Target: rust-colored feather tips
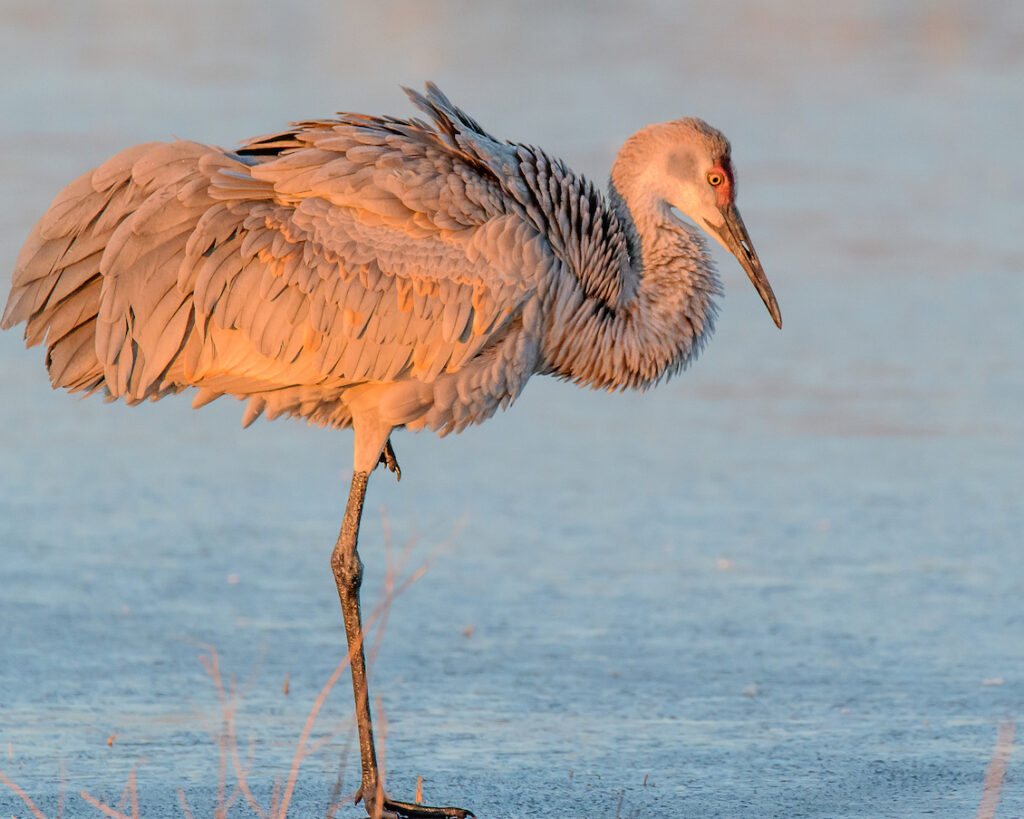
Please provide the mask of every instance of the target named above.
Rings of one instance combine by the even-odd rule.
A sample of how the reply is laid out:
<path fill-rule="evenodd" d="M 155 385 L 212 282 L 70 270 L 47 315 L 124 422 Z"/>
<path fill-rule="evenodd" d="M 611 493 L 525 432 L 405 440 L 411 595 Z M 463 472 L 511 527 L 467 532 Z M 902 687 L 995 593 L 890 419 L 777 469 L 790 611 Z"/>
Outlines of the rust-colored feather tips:
<path fill-rule="evenodd" d="M 226 393 L 248 401 L 245 421 L 288 414 L 331 426 L 426 427 L 445 433 L 482 421 L 518 396 L 532 373 L 545 372 L 598 388 L 646 387 L 686 365 L 712 330 L 717 279 L 700 237 L 673 218 L 666 204 L 699 184 L 706 158 L 729 155 L 725 137 L 697 119 L 647 127 L 627 141 L 614 166 L 609 196 L 538 148 L 496 140 L 430 83 L 423 92 L 406 92 L 430 121 L 341 113 L 337 118 L 296 122 L 286 131 L 250 140 L 233 152 L 188 141 L 143 144 L 122 152 L 64 189 L 30 235 L 17 262 L 2 326 L 25 322 L 27 342 L 47 344 L 47 365 L 54 385 L 139 402 L 196 386 L 198 406 Z"/>

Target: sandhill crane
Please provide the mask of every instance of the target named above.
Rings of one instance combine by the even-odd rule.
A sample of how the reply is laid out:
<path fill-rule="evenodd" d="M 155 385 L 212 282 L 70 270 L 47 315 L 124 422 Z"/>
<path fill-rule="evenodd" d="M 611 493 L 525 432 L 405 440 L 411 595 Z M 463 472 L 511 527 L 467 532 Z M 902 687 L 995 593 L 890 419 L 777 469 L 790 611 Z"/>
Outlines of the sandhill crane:
<path fill-rule="evenodd" d="M 281 133 L 248 140 L 234 152 L 189 141 L 144 144 L 124 151 L 65 187 L 33 230 L 17 261 L 2 327 L 24 322 L 27 345 L 47 344 L 46 363 L 53 386 L 137 402 L 196 387 L 196 408 L 224 394 L 247 400 L 245 426 L 264 413 L 354 430 L 353 476 L 341 531 L 331 556 L 349 646 L 362 764 L 360 797 L 372 817 L 467 817 L 469 811 L 394 801 L 385 793 L 376 758 L 366 678 L 359 596 L 362 572 L 356 544 L 369 474 L 380 462 L 399 473 L 390 435 L 397 428 L 458 432 L 514 401 L 532 374 L 549 374 L 597 389 L 646 388 L 684 368 L 711 335 L 720 285 L 700 232 L 677 215 L 680 211 L 736 256 L 780 328 L 779 308 L 735 204 L 736 185 L 727 139 L 700 119 L 687 118 L 646 127 L 627 139 L 613 165 L 608 195 L 538 148 L 497 140 L 429 83 L 424 94 L 405 90 L 430 121 L 340 113 L 337 118 L 297 122 Z"/>

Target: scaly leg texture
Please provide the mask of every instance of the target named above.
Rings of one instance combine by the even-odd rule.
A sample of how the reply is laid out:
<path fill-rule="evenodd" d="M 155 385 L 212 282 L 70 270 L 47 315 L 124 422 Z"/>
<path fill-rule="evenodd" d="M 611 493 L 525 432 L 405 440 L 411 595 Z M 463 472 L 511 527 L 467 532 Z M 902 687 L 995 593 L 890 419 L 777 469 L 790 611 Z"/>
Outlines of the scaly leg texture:
<path fill-rule="evenodd" d="M 458 819 L 474 816 L 470 811 L 453 807 L 431 807 L 392 800 L 386 795 L 377 764 L 368 691 L 361 619 L 360 595 L 363 567 L 357 551 L 358 534 L 369 475 L 365 472 L 354 472 L 350 492 L 341 531 L 331 557 L 331 565 L 335 577 L 344 619 L 349 652 L 359 738 L 362 773 L 361 784 L 356 796 L 356 803 L 361 799 L 371 819 L 438 819 L 443 816 Z"/>

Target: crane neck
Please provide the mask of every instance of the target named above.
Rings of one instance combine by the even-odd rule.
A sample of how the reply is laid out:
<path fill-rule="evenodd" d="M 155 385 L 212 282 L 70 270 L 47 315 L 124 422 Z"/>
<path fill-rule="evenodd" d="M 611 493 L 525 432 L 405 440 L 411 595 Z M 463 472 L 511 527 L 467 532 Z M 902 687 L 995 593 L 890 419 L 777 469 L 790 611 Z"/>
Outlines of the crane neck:
<path fill-rule="evenodd" d="M 631 271 L 637 280 L 634 287 L 637 291 L 652 284 L 652 279 L 673 283 L 682 296 L 721 295 L 721 286 L 703 234 L 674 214 L 669 204 L 651 191 L 653 187 L 645 184 L 641 175 L 635 176 L 616 173 L 616 167 L 609 182 L 608 200 L 622 228 L 629 254 Z M 688 299 L 683 308 L 698 314 L 708 309 L 706 298 Z M 619 184 L 617 177 L 625 176 L 625 180 Z"/>
<path fill-rule="evenodd" d="M 564 294 L 550 315 L 564 318 L 570 310 L 575 314 L 571 321 L 552 320 L 545 334 L 543 354 L 549 371 L 574 382 L 601 389 L 645 389 L 683 369 L 699 352 L 712 333 L 717 309 L 713 297 L 721 293 L 713 263 L 700 234 L 675 218 L 666 202 L 649 193 L 646 185 L 620 185 L 614 172 L 607 197 L 628 251 L 629 263 L 618 273 L 624 278 L 617 289 L 625 297 L 615 305 L 595 299 Z"/>
<path fill-rule="evenodd" d="M 643 268 L 643 247 L 634 217 L 628 205 L 619 190 L 612 176 L 608 184 L 608 197 L 609 203 L 619 222 L 625 237 L 630 264 L 633 271 L 639 273 Z"/>

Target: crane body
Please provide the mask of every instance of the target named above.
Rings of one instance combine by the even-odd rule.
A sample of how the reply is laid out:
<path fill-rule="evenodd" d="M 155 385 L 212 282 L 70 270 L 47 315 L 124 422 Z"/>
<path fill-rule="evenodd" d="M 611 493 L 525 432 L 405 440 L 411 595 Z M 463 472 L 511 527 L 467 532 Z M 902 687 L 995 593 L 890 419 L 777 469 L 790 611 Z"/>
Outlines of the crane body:
<path fill-rule="evenodd" d="M 142 145 L 123 151 L 66 187 L 32 231 L 16 263 L 2 327 L 24 322 L 27 344 L 46 344 L 46 364 L 53 386 L 137 403 L 194 388 L 197 407 L 226 394 L 247 401 L 243 423 L 286 415 L 354 432 L 353 477 L 342 529 L 331 558 L 349 644 L 363 774 L 359 795 L 372 816 L 467 816 L 463 809 L 426 807 L 389 798 L 377 767 L 362 644 L 358 531 L 369 475 L 380 462 L 399 472 L 390 437 L 395 429 L 458 432 L 515 401 L 533 374 L 548 374 L 597 389 L 646 389 L 687 366 L 713 331 L 719 282 L 701 233 L 676 216 L 678 209 L 736 256 L 780 327 L 779 309 L 738 212 L 729 144 L 719 132 L 695 118 L 648 126 L 626 141 L 613 167 L 607 196 L 555 158 L 532 146 L 498 141 L 429 83 L 425 94 L 406 92 L 431 121 L 350 114 L 295 123 L 286 131 L 249 140 L 233 151 L 183 140 Z"/>

